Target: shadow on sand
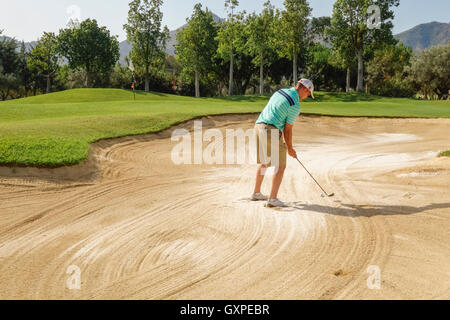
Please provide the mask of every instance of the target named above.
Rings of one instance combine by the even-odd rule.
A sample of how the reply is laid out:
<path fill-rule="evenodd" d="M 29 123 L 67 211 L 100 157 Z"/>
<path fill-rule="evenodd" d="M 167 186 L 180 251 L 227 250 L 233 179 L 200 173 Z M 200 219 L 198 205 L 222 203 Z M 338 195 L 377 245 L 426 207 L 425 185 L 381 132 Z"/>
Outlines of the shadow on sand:
<path fill-rule="evenodd" d="M 316 212 L 339 216 L 362 217 L 384 216 L 397 215 L 405 215 L 416 214 L 436 209 L 446 209 L 450 208 L 450 203 L 445 203 L 433 204 L 417 207 L 412 206 L 378 205 L 365 205 L 345 204 L 338 201 L 336 202 L 341 204 L 337 207 L 313 204 L 305 204 L 300 202 L 291 204 L 289 208 L 291 213 L 296 210 Z"/>

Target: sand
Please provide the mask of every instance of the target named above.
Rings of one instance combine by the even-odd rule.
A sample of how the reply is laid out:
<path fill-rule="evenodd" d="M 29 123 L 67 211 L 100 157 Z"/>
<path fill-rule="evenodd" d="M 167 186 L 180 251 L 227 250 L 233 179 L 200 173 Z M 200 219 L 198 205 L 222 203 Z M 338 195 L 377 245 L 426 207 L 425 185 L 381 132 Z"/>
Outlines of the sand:
<path fill-rule="evenodd" d="M 279 197 L 291 206 L 282 210 L 266 209 L 264 203 L 247 201 L 252 192 L 256 167 L 252 165 L 174 165 L 171 160 L 171 130 L 156 134 L 102 141 L 93 146 L 88 160 L 76 167 L 54 169 L 0 168 L 0 299 L 450 299 L 450 158 L 437 158 L 437 152 L 450 149 L 449 131 L 450 120 L 302 117 L 296 125 L 294 143 L 303 162 L 329 192 L 337 193 L 334 198 L 322 198 L 319 189 L 294 159 L 290 159 Z M 257 115 L 206 117 L 203 126 L 223 130 L 232 128 L 252 128 Z M 82 274 L 80 290 L 67 289 L 69 266 L 77 266 Z M 368 285 L 374 270 L 380 270 L 380 288 Z M 187 122 L 178 127 L 193 130 L 193 122 Z M 270 180 L 265 180 L 264 192 L 269 192 Z"/>

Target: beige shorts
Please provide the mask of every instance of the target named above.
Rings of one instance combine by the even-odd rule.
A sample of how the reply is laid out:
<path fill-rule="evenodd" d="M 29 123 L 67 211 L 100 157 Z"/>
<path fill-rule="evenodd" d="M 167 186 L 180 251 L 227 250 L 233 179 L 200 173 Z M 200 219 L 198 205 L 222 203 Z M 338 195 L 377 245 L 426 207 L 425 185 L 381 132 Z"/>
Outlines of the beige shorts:
<path fill-rule="evenodd" d="M 270 167 L 282 167 L 286 166 L 287 160 L 287 148 L 283 136 L 282 132 L 274 126 L 270 125 L 262 124 L 256 124 L 255 129 L 257 140 L 257 164 L 264 164 Z M 277 138 L 279 142 L 275 141 L 272 146 L 272 137 Z"/>

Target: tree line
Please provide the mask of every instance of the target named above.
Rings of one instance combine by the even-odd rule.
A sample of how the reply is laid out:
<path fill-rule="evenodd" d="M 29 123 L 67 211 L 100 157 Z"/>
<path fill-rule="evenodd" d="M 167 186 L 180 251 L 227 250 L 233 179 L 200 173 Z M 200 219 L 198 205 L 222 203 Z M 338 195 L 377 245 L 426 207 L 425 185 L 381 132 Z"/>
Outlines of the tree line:
<path fill-rule="evenodd" d="M 123 26 L 132 48 L 124 66 L 119 63 L 119 44 L 117 36 L 112 36 L 106 27 L 99 26 L 96 20 L 73 21 L 57 35 L 53 33 L 44 33 L 35 46 L 29 51 L 13 39 L 3 39 L 0 43 L 0 100 L 78 87 L 101 87 L 130 88 L 132 82 L 140 89 L 196 96 L 211 96 L 256 93 L 265 94 L 282 87 L 292 86 L 300 77 L 307 77 L 314 81 L 317 90 L 332 91 L 355 91 L 387 96 L 410 97 L 419 92 L 426 98 L 446 97 L 449 89 L 449 45 L 436 47 L 417 53 L 397 41 L 392 34 L 394 13 L 393 8 L 399 5 L 399 0 L 335 0 L 332 17 L 311 17 L 312 10 L 307 0 L 284 0 L 284 9 L 276 9 L 268 0 L 260 13 L 248 13 L 239 10 L 239 0 L 225 0 L 226 20 L 215 21 L 212 13 L 199 3 L 195 5 L 186 27 L 177 34 L 176 56 L 164 53 L 169 36 L 168 28 L 162 25 L 162 0 L 133 0 L 129 3 L 128 22 Z M 372 13 L 378 14 L 372 22 Z"/>

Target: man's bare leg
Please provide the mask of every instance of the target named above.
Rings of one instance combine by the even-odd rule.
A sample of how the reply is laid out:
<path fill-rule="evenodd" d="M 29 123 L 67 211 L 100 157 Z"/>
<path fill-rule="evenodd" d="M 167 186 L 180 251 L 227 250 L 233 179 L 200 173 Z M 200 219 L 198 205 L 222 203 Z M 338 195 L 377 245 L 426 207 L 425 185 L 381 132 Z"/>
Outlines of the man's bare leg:
<path fill-rule="evenodd" d="M 277 171 L 276 169 L 276 173 L 273 178 L 271 194 L 270 195 L 270 199 L 273 200 L 278 198 L 278 194 L 284 175 L 286 168 L 286 166 L 282 166 L 284 167 L 279 167 Z"/>
<path fill-rule="evenodd" d="M 265 177 L 266 169 L 267 171 L 267 166 L 263 164 L 261 164 L 258 168 L 257 172 L 256 183 L 254 191 L 254 194 L 260 193 L 261 191 L 261 187 Z"/>

